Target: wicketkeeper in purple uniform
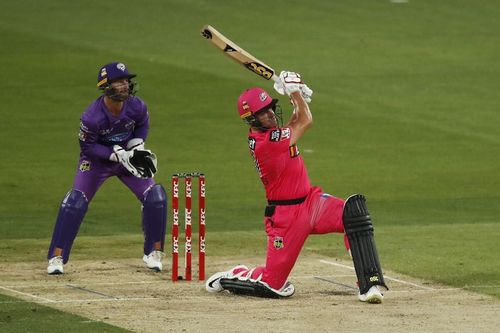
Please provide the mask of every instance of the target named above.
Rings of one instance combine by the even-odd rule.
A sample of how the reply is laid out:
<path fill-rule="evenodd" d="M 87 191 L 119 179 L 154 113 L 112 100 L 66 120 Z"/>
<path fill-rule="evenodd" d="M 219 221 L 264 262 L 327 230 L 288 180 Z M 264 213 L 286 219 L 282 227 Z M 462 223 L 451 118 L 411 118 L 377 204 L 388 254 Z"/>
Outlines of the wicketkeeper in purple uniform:
<path fill-rule="evenodd" d="M 92 199 L 103 182 L 110 177 L 116 176 L 132 191 L 142 204 L 142 226 L 144 234 L 144 253 L 143 260 L 148 268 L 157 271 L 161 271 L 166 228 L 167 198 L 164 188 L 154 182 L 153 177 L 157 169 L 157 160 L 155 155 L 144 147 L 149 128 L 149 117 L 146 104 L 139 98 L 134 96 L 136 84 L 132 80 L 136 75 L 130 73 L 124 63 L 114 62 L 99 68 L 97 88 L 104 93 L 92 103 L 81 116 L 79 140 L 81 150 L 77 171 L 72 188 L 63 199 L 55 225 L 48 253 L 48 274 L 63 274 L 63 266 L 69 259 L 71 248 Z"/>

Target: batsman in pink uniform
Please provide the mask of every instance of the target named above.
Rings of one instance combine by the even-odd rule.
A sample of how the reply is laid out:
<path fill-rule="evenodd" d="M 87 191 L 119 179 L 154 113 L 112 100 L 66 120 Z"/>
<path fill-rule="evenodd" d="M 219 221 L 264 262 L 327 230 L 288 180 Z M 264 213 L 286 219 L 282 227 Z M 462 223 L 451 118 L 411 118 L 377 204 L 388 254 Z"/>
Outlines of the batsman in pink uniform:
<path fill-rule="evenodd" d="M 312 91 L 302 81 L 299 74 L 292 72 L 282 72 L 274 88 L 281 94 L 288 94 L 294 107 L 294 112 L 286 126 L 278 126 L 282 114 L 277 101 L 261 88 L 251 88 L 242 93 L 238 100 L 238 110 L 240 115 L 250 126 L 248 138 L 250 153 L 254 160 L 257 171 L 265 188 L 268 204 L 265 210 L 265 225 L 267 237 L 267 256 L 265 265 L 250 269 L 245 266 L 236 266 L 228 271 L 216 273 L 206 281 L 206 289 L 210 292 L 219 292 L 225 290 L 238 294 L 273 298 L 288 297 L 294 294 L 295 288 L 287 279 L 308 236 L 312 234 L 345 233 L 345 243 L 348 250 L 352 241 L 355 245 L 353 257 L 358 275 L 360 289 L 359 300 L 375 303 L 380 303 L 383 297 L 378 286 L 385 286 L 373 239 L 373 230 L 363 196 L 359 195 L 350 197 L 347 204 L 341 199 L 323 192 L 321 188 L 311 185 L 304 162 L 300 154 L 297 144 L 301 137 L 312 124 L 312 116 L 308 104 L 311 100 Z M 350 233 L 345 232 L 345 226 L 349 227 Z"/>

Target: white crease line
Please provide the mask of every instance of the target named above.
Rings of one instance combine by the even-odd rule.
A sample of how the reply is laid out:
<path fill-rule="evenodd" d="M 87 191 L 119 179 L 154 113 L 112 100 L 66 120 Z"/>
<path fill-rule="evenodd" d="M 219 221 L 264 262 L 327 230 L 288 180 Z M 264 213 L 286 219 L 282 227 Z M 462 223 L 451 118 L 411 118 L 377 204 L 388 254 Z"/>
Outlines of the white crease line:
<path fill-rule="evenodd" d="M 417 284 L 411 282 L 405 281 L 387 276 L 388 275 L 384 275 L 384 279 L 385 278 L 389 280 L 404 284 L 410 285 L 427 290 L 435 290 L 435 288 L 428 287 Z M 319 261 L 323 263 L 353 270 L 355 270 L 354 267 L 325 260 L 321 259 Z"/>
<path fill-rule="evenodd" d="M 119 282 L 114 283 L 112 282 L 105 282 L 87 283 L 85 282 L 79 283 L 86 286 L 92 286 L 119 285 L 142 284 L 148 284 L 163 283 L 167 282 L 164 280 L 159 281 L 141 281 Z M 8 286 L 4 286 L 7 288 L 31 288 L 35 287 L 42 288 L 56 288 L 60 287 L 62 288 L 67 286 L 62 282 L 58 283 L 49 284 L 45 283 L 39 285 L 37 284 L 23 284 Z"/>
<path fill-rule="evenodd" d="M 6 290 L 7 291 L 25 296 L 31 297 L 36 299 L 40 299 L 47 303 L 52 303 L 56 302 L 56 301 L 46 298 L 37 296 L 32 294 L 21 292 L 13 289 L 0 286 L 0 289 Z"/>
<path fill-rule="evenodd" d="M 40 301 L 36 302 L 37 304 L 52 303 L 50 304 L 61 303 L 79 303 L 100 302 L 104 302 L 125 301 L 130 301 L 151 300 L 159 300 L 159 298 L 149 297 L 147 298 L 131 298 L 109 299 L 82 299 L 70 300 L 52 301 L 54 300 Z M 9 303 L 21 303 L 25 301 L 7 301 L 5 302 L 0 302 L 0 304 Z"/>
<path fill-rule="evenodd" d="M 321 277 L 328 278 L 349 278 L 357 276 L 354 274 L 340 274 L 338 275 L 321 275 Z M 296 279 L 313 279 L 314 277 L 315 276 L 307 275 L 302 275 L 294 276 L 296 275 L 291 275 L 291 278 Z"/>
<path fill-rule="evenodd" d="M 69 303 L 90 302 L 110 302 L 119 301 L 117 302 L 126 301 L 130 301 L 151 300 L 159 300 L 159 298 L 151 297 L 142 298 L 138 297 L 140 298 L 129 298 L 109 299 L 85 299 L 69 300 L 55 301 L 55 303 Z"/>
<path fill-rule="evenodd" d="M 462 291 L 465 289 L 459 288 L 433 288 L 435 289 L 425 290 L 390 290 L 390 293 L 412 293 L 417 292 L 421 293 L 430 292 L 452 291 Z"/>

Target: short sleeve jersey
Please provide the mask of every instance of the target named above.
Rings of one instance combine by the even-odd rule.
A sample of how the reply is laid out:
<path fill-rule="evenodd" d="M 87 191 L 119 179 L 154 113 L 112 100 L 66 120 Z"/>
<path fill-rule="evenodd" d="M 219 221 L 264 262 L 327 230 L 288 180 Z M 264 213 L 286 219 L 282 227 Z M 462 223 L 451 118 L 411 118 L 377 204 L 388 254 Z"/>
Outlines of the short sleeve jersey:
<path fill-rule="evenodd" d="M 141 138 L 145 140 L 148 134 L 149 126 L 149 116 L 146 105 L 140 98 L 133 96 L 129 97 L 124 103 L 121 113 L 117 116 L 110 113 L 107 109 L 104 103 L 104 98 L 102 95 L 92 103 L 81 116 L 79 135 L 79 139 L 81 151 L 81 155 L 91 159 L 95 158 L 103 160 L 108 160 L 113 151 L 113 145 L 125 146 L 128 141 L 133 138 Z"/>
<path fill-rule="evenodd" d="M 282 127 L 269 130 L 265 132 L 254 133 L 250 131 L 248 139 L 250 152 L 254 160 L 256 168 L 266 191 L 267 200 L 288 200 L 300 198 L 306 196 L 309 192 L 311 185 L 304 162 L 300 155 L 296 145 L 290 145 L 291 133 L 292 129 L 288 127 Z"/>

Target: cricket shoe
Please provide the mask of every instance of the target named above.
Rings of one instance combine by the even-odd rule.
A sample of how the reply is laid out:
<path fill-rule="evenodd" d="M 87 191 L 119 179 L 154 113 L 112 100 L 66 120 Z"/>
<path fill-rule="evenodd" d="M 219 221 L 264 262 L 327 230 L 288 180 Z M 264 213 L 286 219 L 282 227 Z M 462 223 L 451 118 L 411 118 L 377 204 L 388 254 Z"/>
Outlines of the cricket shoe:
<path fill-rule="evenodd" d="M 225 278 L 232 278 L 237 277 L 242 274 L 248 272 L 248 267 L 242 265 L 238 265 L 227 271 L 219 272 L 214 274 L 206 280 L 205 286 L 207 291 L 213 293 L 220 292 L 225 289 L 220 285 L 220 279 Z M 232 272 L 239 271 L 236 275 Z"/>
<path fill-rule="evenodd" d="M 382 303 L 383 297 L 383 295 L 380 289 L 377 285 L 373 285 L 365 294 L 358 294 L 358 297 L 360 301 L 369 303 L 376 304 Z"/>
<path fill-rule="evenodd" d="M 287 281 L 285 285 L 279 290 L 275 291 L 280 297 L 288 297 L 292 296 L 295 292 L 295 288 L 293 284 L 292 283 Z"/>
<path fill-rule="evenodd" d="M 143 255 L 143 260 L 148 268 L 157 272 L 163 271 L 162 270 L 162 265 L 161 261 L 164 255 L 165 254 L 161 251 L 155 250 L 148 255 Z"/>
<path fill-rule="evenodd" d="M 57 275 L 62 274 L 64 273 L 63 266 L 63 260 L 62 256 L 53 256 L 48 262 L 47 273 L 50 275 Z"/>

